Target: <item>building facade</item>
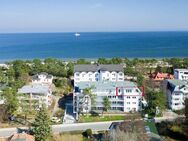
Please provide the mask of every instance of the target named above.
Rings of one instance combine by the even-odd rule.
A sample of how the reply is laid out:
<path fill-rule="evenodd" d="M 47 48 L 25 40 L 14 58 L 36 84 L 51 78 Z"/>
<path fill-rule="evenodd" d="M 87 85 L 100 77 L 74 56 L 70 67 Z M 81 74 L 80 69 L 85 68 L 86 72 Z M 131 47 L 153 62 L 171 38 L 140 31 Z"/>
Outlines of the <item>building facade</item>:
<path fill-rule="evenodd" d="M 112 82 L 120 81 L 124 81 L 123 65 L 99 65 L 93 64 L 95 65 L 75 65 L 74 70 L 74 81 L 75 83 L 82 82 L 90 82 L 107 81 L 114 81 Z"/>
<path fill-rule="evenodd" d="M 166 87 L 167 103 L 168 107 L 173 110 L 180 110 L 184 108 L 185 107 L 184 102 L 185 99 L 188 98 L 188 84 L 182 80 L 175 79 L 173 80 L 166 80 L 165 85 L 166 83 Z"/>
<path fill-rule="evenodd" d="M 174 69 L 174 79 L 185 80 L 183 81 L 188 81 L 188 69 Z"/>
<path fill-rule="evenodd" d="M 47 108 L 50 104 L 51 106 L 52 100 L 52 92 L 49 86 L 45 85 L 35 84 L 31 85 L 26 85 L 19 89 L 18 90 L 18 94 L 19 94 L 18 98 L 20 102 L 24 101 L 28 101 L 28 104 L 32 105 L 34 104 L 36 108 L 43 106 L 41 105 L 43 104 L 47 106 Z"/>
<path fill-rule="evenodd" d="M 104 97 L 108 97 L 108 98 L 111 103 L 110 109 L 108 110 L 117 111 L 129 112 L 132 111 L 139 111 L 141 107 L 140 101 L 141 103 L 143 95 L 143 94 L 140 90 L 136 85 L 135 83 L 128 81 L 124 81 L 123 65 L 76 65 L 74 68 L 74 86 L 73 109 L 74 113 L 87 112 L 91 110 L 103 110 L 103 99 Z M 95 104 L 92 104 L 91 98 L 89 98 L 87 94 L 84 94 L 84 90 L 90 88 L 91 92 L 95 97 Z"/>

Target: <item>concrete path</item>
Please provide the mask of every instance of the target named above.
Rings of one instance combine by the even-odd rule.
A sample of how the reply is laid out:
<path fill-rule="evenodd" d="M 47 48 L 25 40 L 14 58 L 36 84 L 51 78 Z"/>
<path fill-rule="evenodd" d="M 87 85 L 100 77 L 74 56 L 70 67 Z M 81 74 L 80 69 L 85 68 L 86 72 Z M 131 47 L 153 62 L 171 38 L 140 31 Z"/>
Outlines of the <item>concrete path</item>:
<path fill-rule="evenodd" d="M 72 131 L 78 131 L 80 130 L 93 129 L 91 130 L 96 131 L 109 130 L 110 125 L 114 122 L 122 122 L 122 120 L 117 120 L 119 121 L 113 121 L 103 122 L 99 122 L 85 123 L 81 123 L 67 124 L 53 125 L 52 128 L 53 133 L 67 132 Z M 13 134 L 18 132 L 18 128 L 1 128 L 0 131 L 0 136 L 7 137 L 11 136 Z M 28 129 L 25 127 L 18 127 L 21 129 Z"/>

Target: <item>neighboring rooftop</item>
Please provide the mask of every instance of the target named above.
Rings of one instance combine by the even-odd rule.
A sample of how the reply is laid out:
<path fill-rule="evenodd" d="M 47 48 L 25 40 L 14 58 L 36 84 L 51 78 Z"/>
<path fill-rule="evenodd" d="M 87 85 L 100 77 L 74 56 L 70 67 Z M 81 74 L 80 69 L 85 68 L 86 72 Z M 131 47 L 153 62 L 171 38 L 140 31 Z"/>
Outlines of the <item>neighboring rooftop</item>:
<path fill-rule="evenodd" d="M 19 93 L 34 93 L 45 94 L 49 93 L 49 88 L 50 90 L 49 86 L 45 85 L 35 84 L 31 85 L 26 85 L 19 89 L 18 92 Z"/>
<path fill-rule="evenodd" d="M 111 72 L 114 71 L 118 72 L 123 71 L 123 65 L 111 64 L 105 65 L 91 64 L 88 64 L 84 65 L 75 65 L 74 68 L 74 72 L 89 72 L 89 71 L 93 72 L 101 70 L 105 71 L 106 70 Z"/>
<path fill-rule="evenodd" d="M 45 72 L 41 72 L 41 73 L 33 75 L 32 78 L 34 80 L 40 80 L 39 75 L 45 75 L 47 79 L 48 77 L 50 80 L 53 76 Z"/>
<path fill-rule="evenodd" d="M 173 70 L 180 71 L 188 71 L 188 69 L 175 69 Z"/>
<path fill-rule="evenodd" d="M 186 85 L 186 82 L 183 81 L 178 79 L 169 79 L 167 80 L 171 85 L 176 86 Z"/>
<path fill-rule="evenodd" d="M 96 89 L 103 89 L 101 90 L 105 89 L 103 90 L 111 89 L 115 89 L 117 87 L 136 87 L 136 84 L 132 82 L 128 81 L 119 81 L 115 82 L 107 81 L 99 81 L 95 82 L 96 81 L 92 82 L 80 82 L 75 84 L 75 86 L 79 87 L 80 89 L 84 89 L 90 87 L 94 87 Z"/>

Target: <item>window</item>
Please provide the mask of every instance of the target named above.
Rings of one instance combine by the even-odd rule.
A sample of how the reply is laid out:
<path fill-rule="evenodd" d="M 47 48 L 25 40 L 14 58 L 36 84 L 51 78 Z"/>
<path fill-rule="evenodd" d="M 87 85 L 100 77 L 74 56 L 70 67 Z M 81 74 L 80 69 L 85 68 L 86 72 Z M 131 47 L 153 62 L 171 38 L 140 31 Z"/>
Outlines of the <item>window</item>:
<path fill-rule="evenodd" d="M 112 76 L 115 76 L 115 73 L 113 73 Z"/>
<path fill-rule="evenodd" d="M 136 102 L 132 102 L 132 104 L 136 104 Z"/>
<path fill-rule="evenodd" d="M 122 94 L 121 96 L 118 96 L 118 98 L 123 98 Z"/>
<path fill-rule="evenodd" d="M 134 99 L 136 99 L 136 97 L 131 97 Z"/>
<path fill-rule="evenodd" d="M 80 76 L 80 73 L 77 73 L 75 74 L 77 78 L 78 77 Z"/>
<path fill-rule="evenodd" d="M 82 77 L 85 77 L 85 73 L 84 74 L 83 72 Z"/>
<path fill-rule="evenodd" d="M 89 74 L 89 77 L 92 77 L 92 74 Z"/>
<path fill-rule="evenodd" d="M 126 93 L 131 93 L 133 91 L 130 89 L 126 89 Z"/>
<path fill-rule="evenodd" d="M 127 99 L 130 99 L 130 96 L 127 96 Z"/>
<path fill-rule="evenodd" d="M 123 78 L 119 78 L 119 80 L 123 80 Z"/>
<path fill-rule="evenodd" d="M 127 104 L 130 104 L 130 102 L 127 102 Z"/>
<path fill-rule="evenodd" d="M 174 95 L 179 96 L 177 95 L 181 95 L 178 93 L 174 93 Z"/>
<path fill-rule="evenodd" d="M 121 72 L 119 72 L 119 76 L 123 76 L 123 73 Z"/>
<path fill-rule="evenodd" d="M 109 77 L 109 73 L 107 73 L 107 77 Z"/>

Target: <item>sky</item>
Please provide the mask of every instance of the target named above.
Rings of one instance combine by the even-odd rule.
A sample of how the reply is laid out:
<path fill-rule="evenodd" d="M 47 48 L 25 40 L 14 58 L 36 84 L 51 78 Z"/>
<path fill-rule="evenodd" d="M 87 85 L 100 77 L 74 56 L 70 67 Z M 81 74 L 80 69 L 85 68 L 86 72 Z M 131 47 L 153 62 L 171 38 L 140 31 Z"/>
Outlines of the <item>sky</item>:
<path fill-rule="evenodd" d="M 46 32 L 111 32 L 121 31 L 119 32 L 128 31 L 188 31 L 188 0 L 0 0 L 0 33 L 5 33 Z"/>

